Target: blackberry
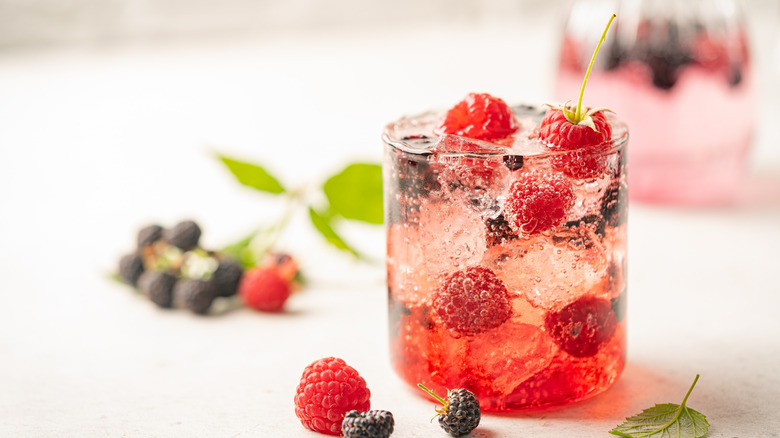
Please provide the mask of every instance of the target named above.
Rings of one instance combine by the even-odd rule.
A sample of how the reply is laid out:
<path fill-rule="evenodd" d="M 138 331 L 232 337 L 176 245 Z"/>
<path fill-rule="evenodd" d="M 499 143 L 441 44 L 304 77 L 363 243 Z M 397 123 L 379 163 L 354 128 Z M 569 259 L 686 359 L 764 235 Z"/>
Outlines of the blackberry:
<path fill-rule="evenodd" d="M 119 265 L 119 276 L 124 282 L 133 286 L 137 286 L 138 280 L 144 272 L 144 267 L 143 260 L 140 254 L 136 253 L 123 256 L 120 260 Z"/>
<path fill-rule="evenodd" d="M 507 155 L 503 157 L 504 165 L 512 171 L 516 171 L 522 169 L 524 162 L 523 155 Z"/>
<path fill-rule="evenodd" d="M 390 172 L 394 177 L 389 178 L 387 190 L 397 201 L 389 203 L 389 207 L 385 213 L 385 220 L 389 225 L 411 221 L 419 213 L 420 198 L 428 196 L 430 192 L 439 190 L 441 186 L 438 180 L 439 167 L 428 162 L 431 152 L 422 152 L 418 154 L 407 153 L 399 150 L 392 150 L 387 153 L 392 154 Z"/>
<path fill-rule="evenodd" d="M 165 230 L 164 237 L 169 243 L 185 251 L 192 249 L 198 246 L 199 241 L 201 234 L 201 229 L 194 221 L 188 220 L 179 223 L 171 229 Z"/>
<path fill-rule="evenodd" d="M 584 216 L 579 219 L 572 221 L 566 223 L 565 226 L 572 229 L 581 227 L 585 227 L 590 229 L 597 235 L 602 237 L 605 235 L 605 231 L 606 221 L 599 215 L 593 214 Z"/>
<path fill-rule="evenodd" d="M 489 218 L 485 221 L 486 231 L 486 239 L 488 246 L 500 244 L 506 241 L 517 239 L 518 235 L 513 231 L 509 223 L 506 219 L 503 214 L 501 214 L 494 218 Z"/>
<path fill-rule="evenodd" d="M 622 322 L 625 316 L 626 312 L 626 292 L 624 289 L 619 296 L 614 298 L 610 299 L 611 308 L 615 316 L 618 323 Z"/>
<path fill-rule="evenodd" d="M 392 434 L 394 426 L 394 419 L 391 412 L 383 410 L 371 410 L 361 413 L 356 410 L 351 410 L 345 414 L 342 424 L 342 436 L 345 438 L 387 438 Z"/>
<path fill-rule="evenodd" d="M 627 195 L 627 190 L 624 184 L 619 180 L 614 180 L 607 189 L 602 199 L 601 210 L 601 214 L 608 226 L 615 227 L 625 223 L 627 218 L 627 207 L 628 202 Z"/>
<path fill-rule="evenodd" d="M 149 298 L 153 303 L 162 308 L 170 308 L 172 303 L 172 292 L 176 283 L 176 277 L 170 273 L 154 271 L 147 271 L 138 279 L 138 287 L 139 291 Z"/>
<path fill-rule="evenodd" d="M 474 393 L 464 388 L 449 390 L 446 401 L 421 384 L 417 385 L 439 401 L 445 405 L 441 408 L 437 408 L 438 420 L 441 427 L 449 434 L 456 437 L 468 434 L 478 426 L 481 418 L 481 412 L 479 402 Z"/>
<path fill-rule="evenodd" d="M 173 289 L 173 305 L 178 308 L 185 308 L 197 314 L 206 314 L 216 296 L 216 289 L 213 282 L 195 279 L 185 278 L 177 281 Z"/>
<path fill-rule="evenodd" d="M 147 226 L 143 228 L 138 232 L 137 241 L 138 248 L 140 249 L 147 245 L 153 244 L 159 240 L 163 237 L 163 229 L 161 226 L 154 224 Z"/>
<path fill-rule="evenodd" d="M 238 286 L 243 275 L 243 269 L 241 265 L 232 259 L 224 259 L 219 264 L 213 275 L 213 281 L 215 285 L 217 296 L 227 297 L 237 294 Z"/>

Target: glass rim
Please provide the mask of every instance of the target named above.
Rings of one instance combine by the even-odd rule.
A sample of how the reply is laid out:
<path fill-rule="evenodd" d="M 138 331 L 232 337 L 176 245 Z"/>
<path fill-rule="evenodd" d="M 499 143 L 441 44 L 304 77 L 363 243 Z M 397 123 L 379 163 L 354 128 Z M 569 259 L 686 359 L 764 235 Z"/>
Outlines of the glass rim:
<path fill-rule="evenodd" d="M 429 111 L 414 116 L 404 117 L 386 125 L 381 136 L 384 144 L 407 154 L 419 156 L 433 156 L 448 158 L 466 158 L 489 159 L 493 157 L 519 156 L 530 159 L 539 159 L 576 153 L 591 156 L 607 156 L 618 152 L 624 148 L 628 141 L 629 133 L 627 125 L 621 120 L 609 112 L 605 113 L 613 128 L 613 133 L 617 131 L 621 134 L 607 141 L 600 144 L 577 149 L 556 151 L 548 150 L 544 151 L 523 153 L 513 152 L 510 148 L 494 142 L 469 138 L 453 134 L 435 135 L 431 138 L 437 145 L 441 138 L 449 136 L 480 146 L 483 150 L 475 151 L 436 151 L 429 148 L 421 148 L 412 146 L 407 140 L 391 138 L 390 133 L 391 127 L 406 119 L 412 119 L 433 112 Z"/>

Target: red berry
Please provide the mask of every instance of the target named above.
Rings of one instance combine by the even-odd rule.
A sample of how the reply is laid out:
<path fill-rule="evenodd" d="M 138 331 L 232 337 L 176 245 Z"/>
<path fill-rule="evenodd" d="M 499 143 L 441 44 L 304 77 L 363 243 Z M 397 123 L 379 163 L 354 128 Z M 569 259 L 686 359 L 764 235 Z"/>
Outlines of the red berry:
<path fill-rule="evenodd" d="M 245 303 L 249 306 L 257 310 L 271 312 L 280 312 L 291 292 L 291 285 L 286 279 L 281 276 L 277 270 L 269 267 L 262 267 L 250 270 L 245 273 L 242 278 L 239 287 L 239 294 Z"/>
<path fill-rule="evenodd" d="M 564 112 L 558 108 L 550 108 L 540 124 L 539 137 L 552 152 L 566 152 L 552 156 L 551 162 L 554 168 L 573 178 L 582 179 L 594 178 L 602 174 L 606 169 L 606 160 L 597 146 L 603 145 L 611 139 L 612 131 L 611 126 L 603 111 L 599 111 L 589 115 L 595 129 L 587 124 L 575 124 L 568 120 Z"/>
<path fill-rule="evenodd" d="M 518 127 L 512 110 L 502 99 L 486 94 L 469 93 L 464 99 L 449 109 L 434 132 L 440 135 L 445 134 L 453 134 L 474 139 L 485 140 L 496 140 L 504 138 L 515 132 Z"/>
<path fill-rule="evenodd" d="M 305 368 L 295 393 L 295 413 L 305 427 L 316 432 L 332 435 L 340 435 L 342 422 L 346 413 L 352 410 L 363 412 L 370 410 L 370 391 L 367 387 L 365 381 L 355 369 L 345 363 L 341 358 L 327 357 L 314 362 Z"/>
<path fill-rule="evenodd" d="M 476 266 L 452 273 L 446 278 L 434 293 L 432 301 L 432 308 L 447 328 L 459 334 L 476 334 L 497 327 L 510 318 L 512 312 L 509 293 L 505 284 L 490 270 L 480 266 Z"/>
<path fill-rule="evenodd" d="M 527 172 L 522 174 L 511 184 L 508 197 L 504 208 L 505 216 L 512 226 L 526 234 L 532 234 L 545 231 L 560 224 L 567 215 L 574 203 L 574 195 L 571 185 L 565 177 L 559 174 Z"/>
<path fill-rule="evenodd" d="M 609 300 L 589 296 L 585 296 L 568 305 L 558 312 L 548 313 L 545 318 L 545 328 L 557 344 L 565 351 L 575 357 L 589 357 L 595 355 L 603 344 L 611 339 L 615 331 L 617 320 Z"/>

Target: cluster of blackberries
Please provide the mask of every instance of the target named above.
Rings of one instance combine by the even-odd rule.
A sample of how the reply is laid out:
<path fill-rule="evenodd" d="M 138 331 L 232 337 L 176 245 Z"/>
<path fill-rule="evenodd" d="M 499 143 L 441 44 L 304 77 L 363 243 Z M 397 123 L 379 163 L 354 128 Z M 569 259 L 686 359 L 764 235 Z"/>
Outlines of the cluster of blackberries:
<path fill-rule="evenodd" d="M 136 251 L 122 257 L 119 263 L 119 277 L 126 283 L 133 286 L 158 306 L 164 308 L 183 308 L 198 314 L 207 314 L 214 300 L 219 297 L 229 297 L 236 294 L 243 274 L 243 267 L 234 260 L 200 247 L 201 228 L 194 222 L 187 220 L 179 223 L 172 228 L 166 229 L 156 224 L 147 226 L 138 231 Z"/>

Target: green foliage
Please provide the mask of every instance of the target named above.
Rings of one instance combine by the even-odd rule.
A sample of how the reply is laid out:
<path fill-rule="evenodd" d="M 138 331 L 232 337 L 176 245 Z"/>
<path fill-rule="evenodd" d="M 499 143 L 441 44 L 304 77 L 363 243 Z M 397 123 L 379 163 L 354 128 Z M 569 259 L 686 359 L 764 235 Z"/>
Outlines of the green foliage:
<path fill-rule="evenodd" d="M 329 202 L 331 211 L 347 219 L 357 220 L 373 224 L 382 224 L 383 218 L 382 175 L 380 166 L 376 164 L 356 163 L 349 165 L 337 174 L 329 178 L 323 186 L 323 190 Z"/>
<path fill-rule="evenodd" d="M 286 190 L 280 182 L 261 165 L 238 160 L 222 155 L 217 155 L 220 160 L 236 178 L 239 183 L 263 192 L 286 197 L 288 201 L 288 206 L 307 207 L 311 223 L 329 244 L 360 259 L 360 254 L 338 234 L 335 228 L 337 222 L 344 219 L 372 224 L 383 224 L 383 217 L 382 173 L 380 164 L 362 163 L 353 163 L 326 179 L 321 188 L 327 203 L 315 206 L 305 198 L 311 194 L 300 190 Z M 272 228 L 255 232 L 222 250 L 246 266 L 252 266 L 261 254 L 256 254 L 258 247 L 257 243 L 261 238 L 269 242 L 261 248 L 266 251 L 273 243 L 289 220 L 290 208 Z"/>
<path fill-rule="evenodd" d="M 266 170 L 262 166 L 230 158 L 223 155 L 218 155 L 218 158 L 222 161 L 241 184 L 261 191 L 273 194 L 280 194 L 285 192 L 284 187 Z"/>
<path fill-rule="evenodd" d="M 687 400 L 700 376 L 696 376 L 681 405 L 671 403 L 657 404 L 653 407 L 644 410 L 638 415 L 627 418 L 625 422 L 611 430 L 611 434 L 627 438 L 702 438 L 708 433 L 709 425 L 704 415 L 686 406 Z"/>

